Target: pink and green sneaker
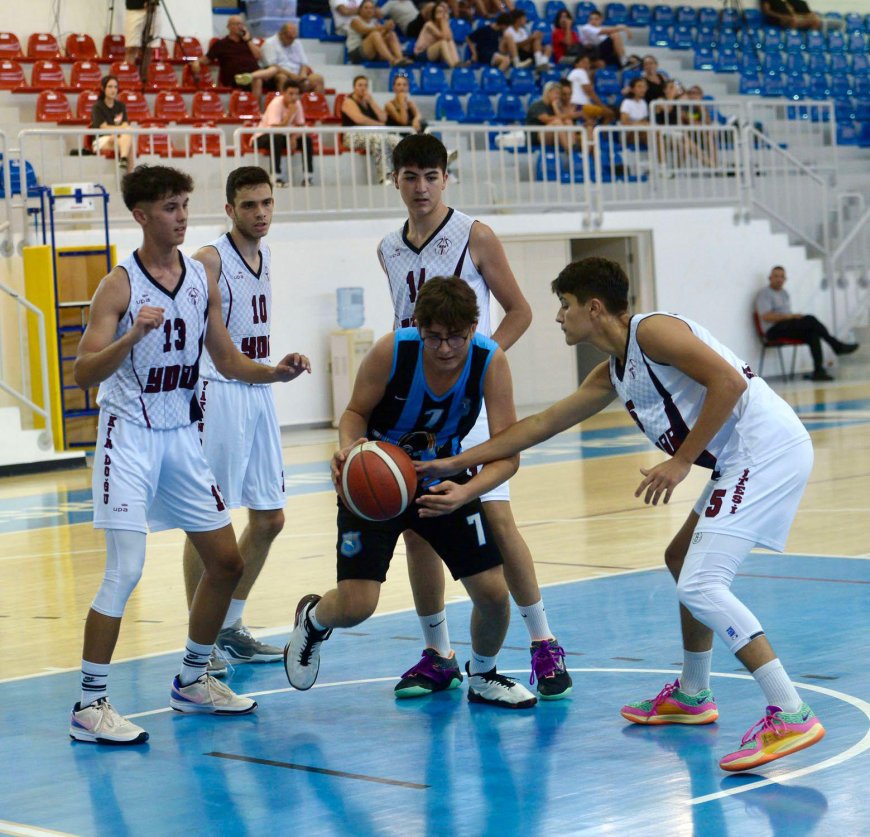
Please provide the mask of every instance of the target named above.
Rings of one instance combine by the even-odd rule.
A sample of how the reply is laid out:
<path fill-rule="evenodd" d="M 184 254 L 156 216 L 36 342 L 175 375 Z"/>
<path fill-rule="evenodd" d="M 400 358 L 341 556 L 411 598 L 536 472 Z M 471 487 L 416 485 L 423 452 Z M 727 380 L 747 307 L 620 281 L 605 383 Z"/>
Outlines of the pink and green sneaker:
<path fill-rule="evenodd" d="M 634 723 L 648 725 L 681 724 L 698 725 L 712 723 L 718 719 L 718 710 L 711 690 L 707 689 L 702 690 L 696 695 L 690 695 L 680 690 L 680 682 L 678 678 L 673 684 L 667 684 L 654 699 L 631 703 L 622 707 L 620 713 L 625 719 Z"/>
<path fill-rule="evenodd" d="M 739 749 L 723 757 L 719 764 L 723 770 L 734 772 L 749 770 L 811 746 L 821 740 L 825 734 L 825 729 L 807 704 L 803 702 L 796 713 L 787 713 L 775 706 L 768 706 L 765 717 L 751 727 L 743 737 Z"/>

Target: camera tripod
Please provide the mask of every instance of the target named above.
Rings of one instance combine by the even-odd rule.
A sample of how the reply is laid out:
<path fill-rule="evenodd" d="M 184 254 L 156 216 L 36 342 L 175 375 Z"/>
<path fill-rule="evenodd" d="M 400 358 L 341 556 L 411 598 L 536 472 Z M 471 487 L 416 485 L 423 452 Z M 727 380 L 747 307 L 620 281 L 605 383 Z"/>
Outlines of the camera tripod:
<path fill-rule="evenodd" d="M 140 77 L 144 83 L 146 79 L 148 67 L 152 59 L 152 55 L 149 45 L 154 39 L 154 20 L 157 7 L 161 4 L 161 0 L 149 0 L 146 4 L 146 15 L 142 31 L 140 46 Z M 166 3 L 162 2 L 163 10 L 184 60 L 193 60 L 193 56 L 189 56 L 180 37 Z"/>

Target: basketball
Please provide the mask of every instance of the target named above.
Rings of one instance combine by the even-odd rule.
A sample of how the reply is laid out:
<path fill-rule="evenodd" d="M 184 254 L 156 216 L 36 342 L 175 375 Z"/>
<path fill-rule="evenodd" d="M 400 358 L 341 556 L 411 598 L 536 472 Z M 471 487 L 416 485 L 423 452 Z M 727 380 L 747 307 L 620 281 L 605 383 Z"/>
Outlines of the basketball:
<path fill-rule="evenodd" d="M 343 495 L 348 508 L 356 515 L 372 521 L 384 521 L 395 517 L 403 512 L 414 497 L 417 484 L 417 477 L 410 457 L 402 448 L 385 442 L 371 441 L 355 446 L 349 453 L 343 467 L 341 477 Z"/>

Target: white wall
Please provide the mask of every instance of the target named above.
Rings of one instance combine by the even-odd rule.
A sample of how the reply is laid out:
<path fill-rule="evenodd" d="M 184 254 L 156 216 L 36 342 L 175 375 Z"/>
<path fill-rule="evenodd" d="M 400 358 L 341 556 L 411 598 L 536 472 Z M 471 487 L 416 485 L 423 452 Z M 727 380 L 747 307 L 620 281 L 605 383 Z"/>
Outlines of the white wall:
<path fill-rule="evenodd" d="M 16 33 L 26 49 L 26 37 L 35 32 L 52 32 L 62 44 L 69 33 L 88 33 L 94 37 L 99 48 L 106 33 L 124 33 L 125 0 L 115 0 L 114 21 L 107 31 L 109 3 L 105 0 L 31 0 L 21 3 L 10 0 L 1 0 L 0 5 L 0 29 Z M 161 0 L 168 10 L 179 34 L 196 36 L 207 44 L 212 35 L 211 0 Z M 175 38 L 163 15 L 164 23 L 161 34 L 168 38 Z"/>
<path fill-rule="evenodd" d="M 807 259 L 803 248 L 790 246 L 784 234 L 773 235 L 767 222 L 736 223 L 730 208 L 607 213 L 601 232 L 648 233 L 652 242 L 653 299 L 657 308 L 683 314 L 702 323 L 752 365 L 757 365 L 759 348 L 751 323 L 752 300 L 774 264 L 785 265 L 796 310 L 810 310 L 826 321 L 831 320 L 827 296 L 819 290 L 821 264 Z M 274 307 L 272 347 L 275 354 L 299 350 L 311 356 L 314 374 L 275 389 L 281 425 L 322 422 L 332 419 L 328 335 L 336 327 L 335 288 L 361 285 L 365 290 L 366 326 L 380 336 L 392 327 L 392 310 L 385 279 L 374 252 L 382 235 L 401 221 L 397 219 L 274 224 L 268 239 L 273 255 Z M 576 385 L 575 354 L 565 347 L 553 318 L 557 309 L 548 285 L 568 259 L 568 241 L 573 237 L 595 237 L 600 233 L 583 230 L 579 212 L 541 215 L 496 215 L 482 218 L 503 239 L 515 273 L 533 307 L 534 321 L 529 333 L 510 351 L 518 405 L 552 401 Z M 188 253 L 222 233 L 221 227 L 190 227 L 185 248 Z M 140 242 L 137 230 L 115 230 L 112 235 L 121 257 Z M 769 373 L 775 371 L 769 358 Z"/>

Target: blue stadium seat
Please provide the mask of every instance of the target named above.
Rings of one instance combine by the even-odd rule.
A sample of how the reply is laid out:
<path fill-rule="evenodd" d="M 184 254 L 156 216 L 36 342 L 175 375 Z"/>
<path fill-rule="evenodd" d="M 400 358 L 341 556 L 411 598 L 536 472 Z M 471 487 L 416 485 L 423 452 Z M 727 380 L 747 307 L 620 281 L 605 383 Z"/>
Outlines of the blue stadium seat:
<path fill-rule="evenodd" d="M 445 120 L 459 122 L 465 121 L 465 111 L 460 96 L 452 92 L 442 92 L 436 97 L 435 108 L 435 118 L 438 120 Z"/>
<path fill-rule="evenodd" d="M 739 13 L 733 8 L 723 8 L 720 17 L 720 25 L 723 27 L 728 27 L 735 28 L 739 26 L 741 22 Z"/>
<path fill-rule="evenodd" d="M 559 159 L 560 155 L 556 151 L 546 150 L 542 150 L 538 155 L 535 168 L 535 177 L 537 181 L 556 182 L 566 183 L 570 182 L 570 172 L 564 158 Z"/>
<path fill-rule="evenodd" d="M 589 0 L 580 0 L 575 7 L 574 20 L 576 25 L 581 25 L 586 23 L 591 12 L 598 11 L 597 5 Z"/>
<path fill-rule="evenodd" d="M 508 83 L 506 78 L 502 71 L 495 67 L 484 67 L 481 72 L 480 81 L 480 90 L 487 94 L 497 94 L 508 91 Z"/>
<path fill-rule="evenodd" d="M 334 21 L 331 17 L 326 19 L 326 34 L 323 40 L 331 42 L 337 42 L 344 43 L 346 40 L 346 36 L 335 32 Z"/>
<path fill-rule="evenodd" d="M 661 23 L 651 23 L 649 31 L 649 42 L 651 46 L 662 47 L 670 47 L 671 43 L 670 34 L 670 28 L 667 24 Z"/>
<path fill-rule="evenodd" d="M 769 53 L 774 52 L 778 53 L 783 46 L 783 42 L 782 29 L 765 28 L 761 33 L 761 40 L 760 47 L 763 52 Z"/>
<path fill-rule="evenodd" d="M 840 53 L 833 53 L 829 59 L 829 68 L 832 75 L 841 75 L 848 74 L 851 69 L 851 64 L 847 55 Z"/>
<path fill-rule="evenodd" d="M 766 74 L 779 74 L 787 70 L 786 65 L 781 53 L 773 53 L 763 54 L 761 58 L 761 71 Z"/>
<path fill-rule="evenodd" d="M 558 13 L 563 10 L 567 10 L 567 6 L 563 0 L 547 0 L 544 9 L 544 19 L 551 28 Z"/>
<path fill-rule="evenodd" d="M 715 56 L 712 48 L 708 47 L 700 47 L 695 49 L 693 61 L 693 68 L 696 70 L 713 70 L 715 67 Z"/>
<path fill-rule="evenodd" d="M 714 49 L 718 43 L 718 36 L 716 30 L 708 26 L 700 26 L 695 30 L 694 41 L 694 49 Z"/>
<path fill-rule="evenodd" d="M 758 27 L 763 25 L 763 16 L 759 8 L 744 8 L 743 13 L 743 19 L 746 25 L 751 26 Z M 726 11 L 733 11 L 729 9 L 730 10 L 723 10 L 723 17 Z"/>
<path fill-rule="evenodd" d="M 864 22 L 862 16 L 857 13 L 847 13 L 844 18 L 845 26 L 847 31 L 850 32 L 857 30 L 861 32 L 864 28 Z"/>
<path fill-rule="evenodd" d="M 553 29 L 552 25 L 542 20 L 540 20 L 532 25 L 532 31 L 539 31 L 542 35 L 542 43 L 549 46 L 552 42 L 552 33 Z"/>
<path fill-rule="evenodd" d="M 736 50 L 740 47 L 746 49 L 745 45 L 741 47 L 736 30 L 729 28 L 720 28 L 718 38 L 718 47 L 721 51 L 723 49 Z"/>
<path fill-rule="evenodd" d="M 461 18 L 455 18 L 451 17 L 449 22 L 452 32 L 454 41 L 458 44 L 464 44 L 466 39 L 472 30 L 472 25 L 468 20 Z"/>
<path fill-rule="evenodd" d="M 457 67 L 452 70 L 450 86 L 451 91 L 458 94 L 463 94 L 477 91 L 479 89 L 474 69 L 467 67 Z"/>
<path fill-rule="evenodd" d="M 808 93 L 809 98 L 821 100 L 827 99 L 830 95 L 830 85 L 826 76 L 822 74 L 809 76 Z"/>
<path fill-rule="evenodd" d="M 681 5 L 674 10 L 674 18 L 676 23 L 692 25 L 696 24 L 697 20 L 697 10 L 691 6 Z"/>
<path fill-rule="evenodd" d="M 715 72 L 736 72 L 739 68 L 739 62 L 738 55 L 735 49 L 720 48 L 716 54 L 714 65 Z"/>
<path fill-rule="evenodd" d="M 604 22 L 606 26 L 625 25 L 629 25 L 629 14 L 627 5 L 620 2 L 612 2 L 605 5 L 605 18 Z"/>
<path fill-rule="evenodd" d="M 644 27 L 649 26 L 652 20 L 652 12 L 650 8 L 647 4 L 632 4 L 629 11 L 628 25 L 632 27 Z"/>
<path fill-rule="evenodd" d="M 541 88 L 551 81 L 561 81 L 561 72 L 556 68 L 552 68 L 540 74 L 538 82 Z"/>
<path fill-rule="evenodd" d="M 853 84 L 854 94 L 858 99 L 865 100 L 870 100 L 870 77 L 856 77 Z"/>
<path fill-rule="evenodd" d="M 466 104 L 466 113 L 463 121 L 467 123 L 490 123 L 496 121 L 496 114 L 489 95 L 481 92 L 471 93 Z"/>
<path fill-rule="evenodd" d="M 848 34 L 847 51 L 852 54 L 855 55 L 861 54 L 866 55 L 868 47 L 867 40 L 862 32 L 854 31 Z"/>
<path fill-rule="evenodd" d="M 408 79 L 409 85 L 409 93 L 416 96 L 422 92 L 413 68 L 409 67 L 392 67 L 388 79 L 388 89 L 392 90 L 394 81 L 396 76 L 404 76 Z"/>
<path fill-rule="evenodd" d="M 528 22 L 532 23 L 539 20 L 539 14 L 536 6 L 533 0 L 516 0 L 515 5 L 515 10 L 521 10 L 525 12 Z"/>
<path fill-rule="evenodd" d="M 805 43 L 801 32 L 794 30 L 788 30 L 785 34 L 784 48 L 787 53 L 791 54 L 795 54 L 803 52 L 805 48 Z"/>
<path fill-rule="evenodd" d="M 697 21 L 699 25 L 704 26 L 716 27 L 719 22 L 719 13 L 717 9 L 710 7 L 700 7 L 697 11 Z"/>
<path fill-rule="evenodd" d="M 796 100 L 809 97 L 809 86 L 806 78 L 803 74 L 797 73 L 786 75 L 785 84 L 785 96 Z"/>
<path fill-rule="evenodd" d="M 846 51 L 846 40 L 843 33 L 835 30 L 828 34 L 827 45 L 827 51 L 832 54 L 835 53 L 841 53 Z"/>
<path fill-rule="evenodd" d="M 603 68 L 596 71 L 594 79 L 594 89 L 600 99 L 606 104 L 610 106 L 617 105 L 620 99 L 622 87 L 616 70 L 612 68 Z"/>
<path fill-rule="evenodd" d="M 807 52 L 813 54 L 826 52 L 826 46 L 824 37 L 821 32 L 813 30 L 808 30 L 806 36 L 806 48 Z"/>
<path fill-rule="evenodd" d="M 807 71 L 812 74 L 826 74 L 828 71 L 828 57 L 823 53 L 806 53 L 805 57 L 806 61 Z"/>
<path fill-rule="evenodd" d="M 858 122 L 870 122 L 870 99 L 859 99 L 856 102 L 856 110 L 855 117 Z"/>
<path fill-rule="evenodd" d="M 424 64 L 420 70 L 420 89 L 423 94 L 434 95 L 448 90 L 448 82 L 445 71 L 442 67 L 435 64 Z"/>
<path fill-rule="evenodd" d="M 499 122 L 505 124 L 524 123 L 526 116 L 526 108 L 519 96 L 512 93 L 504 93 L 499 96 L 497 106 L 496 117 Z"/>
<path fill-rule="evenodd" d="M 761 95 L 767 97 L 781 97 L 785 95 L 785 83 L 782 75 L 778 73 L 769 73 L 763 75 L 761 85 Z"/>
<path fill-rule="evenodd" d="M 676 16 L 673 7 L 666 5 L 656 5 L 653 9 L 653 21 L 657 23 L 672 24 L 675 22 Z"/>
<path fill-rule="evenodd" d="M 807 63 L 806 56 L 802 53 L 795 54 L 787 54 L 785 57 L 785 66 L 786 72 L 792 75 L 798 74 L 803 75 L 807 70 Z"/>
<path fill-rule="evenodd" d="M 758 57 L 754 52 L 750 51 L 742 55 L 739 59 L 739 68 L 741 73 L 748 75 L 756 73 L 761 69 L 761 63 Z"/>
<path fill-rule="evenodd" d="M 830 84 L 830 94 L 833 99 L 841 99 L 850 98 L 854 93 L 852 81 L 848 76 L 832 76 Z"/>
<path fill-rule="evenodd" d="M 743 95 L 760 95 L 762 88 L 762 80 L 759 74 L 755 74 L 741 75 L 739 85 L 739 92 Z"/>
<path fill-rule="evenodd" d="M 25 172 L 24 183 L 27 197 L 37 197 L 40 193 L 39 183 L 33 165 L 25 159 Z M 11 195 L 21 195 L 21 172 L 19 159 L 12 157 L 9 162 L 9 169 L 10 191 Z M 0 153 L 0 198 L 5 198 L 4 156 Z"/>
<path fill-rule="evenodd" d="M 855 102 L 851 99 L 842 99 L 834 102 L 835 116 L 836 121 L 841 122 L 850 122 L 856 120 L 856 107 Z"/>
<path fill-rule="evenodd" d="M 670 48 L 677 50 L 691 49 L 694 44 L 694 37 L 692 28 L 688 25 L 679 23 L 673 26 L 670 41 Z"/>
<path fill-rule="evenodd" d="M 860 55 L 853 55 L 852 70 L 856 78 L 864 76 L 870 76 L 870 57 L 867 53 Z"/>
<path fill-rule="evenodd" d="M 520 68 L 516 68 L 512 70 L 509 81 L 511 92 L 517 95 L 526 95 L 537 91 L 534 73 L 531 69 Z"/>
<path fill-rule="evenodd" d="M 320 15 L 310 14 L 305 14 L 300 17 L 299 22 L 299 37 L 303 38 L 324 40 L 327 36 L 326 19 Z"/>

